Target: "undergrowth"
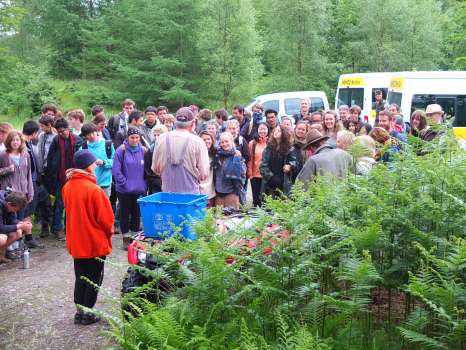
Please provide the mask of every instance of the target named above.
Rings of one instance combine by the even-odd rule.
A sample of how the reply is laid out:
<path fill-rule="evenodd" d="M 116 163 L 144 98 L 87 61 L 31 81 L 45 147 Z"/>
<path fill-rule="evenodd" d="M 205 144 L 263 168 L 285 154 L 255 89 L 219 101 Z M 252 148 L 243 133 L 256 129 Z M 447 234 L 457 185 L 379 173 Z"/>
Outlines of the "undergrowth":
<path fill-rule="evenodd" d="M 290 199 L 267 199 L 266 210 L 262 210 L 253 228 L 241 228 L 222 234 L 217 232 L 214 212 L 209 213 L 204 224 L 195 226 L 199 239 L 191 242 L 168 239 L 152 253 L 163 258 L 162 267 L 148 273 L 155 277 L 150 289 L 162 281 L 174 287 L 158 304 L 152 304 L 132 295 L 123 298 L 123 303 L 135 304 L 134 312 L 111 322 L 113 329 L 112 335 L 122 349 L 345 349 L 357 350 L 446 349 L 457 350 L 466 348 L 466 243 L 466 153 L 453 143 L 419 157 L 408 146 L 389 166 L 378 164 L 368 177 L 350 175 L 344 182 L 319 178 L 307 193 L 296 185 Z M 277 224 L 290 233 L 287 240 L 264 233 L 267 223 Z M 238 243 L 245 239 L 255 240 L 257 247 L 248 249 Z"/>

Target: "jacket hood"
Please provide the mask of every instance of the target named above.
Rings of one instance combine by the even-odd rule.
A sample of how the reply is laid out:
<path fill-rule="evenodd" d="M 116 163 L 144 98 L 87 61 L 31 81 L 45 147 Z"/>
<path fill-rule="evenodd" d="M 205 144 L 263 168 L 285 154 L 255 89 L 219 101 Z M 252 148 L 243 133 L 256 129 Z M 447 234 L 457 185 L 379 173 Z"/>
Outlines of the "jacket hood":
<path fill-rule="evenodd" d="M 96 183 L 96 177 L 95 175 L 84 170 L 73 168 L 71 168 L 66 171 L 66 177 L 67 181 L 68 181 L 72 179 L 84 179 L 89 180 L 95 183 Z"/>
<path fill-rule="evenodd" d="M 90 143 L 89 141 L 87 144 L 88 148 L 93 149 L 97 149 L 101 143 L 105 143 L 105 140 L 102 138 L 101 138 L 96 142 Z"/>
<path fill-rule="evenodd" d="M 139 152 L 141 148 L 142 148 L 141 143 L 138 143 L 137 147 L 133 149 L 129 144 L 127 140 L 125 140 L 124 143 L 125 146 L 125 150 L 133 153 Z"/>

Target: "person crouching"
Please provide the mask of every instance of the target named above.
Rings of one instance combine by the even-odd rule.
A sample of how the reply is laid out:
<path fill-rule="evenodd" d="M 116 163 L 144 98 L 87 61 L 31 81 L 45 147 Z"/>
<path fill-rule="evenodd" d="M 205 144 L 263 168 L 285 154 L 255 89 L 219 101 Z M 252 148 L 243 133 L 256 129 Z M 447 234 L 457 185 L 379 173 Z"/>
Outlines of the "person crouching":
<path fill-rule="evenodd" d="M 82 308 L 92 309 L 97 301 L 98 289 L 103 281 L 104 261 L 106 257 L 112 250 L 112 240 L 114 217 L 110 202 L 105 193 L 96 183 L 94 172 L 96 168 L 96 157 L 88 150 L 84 149 L 74 153 L 74 160 L 75 168 L 68 169 L 66 173 L 66 182 L 62 190 L 64 205 L 67 214 L 66 223 L 66 230 L 67 234 L 66 241 L 67 248 L 74 261 L 75 280 L 74 295 L 74 301 L 77 311 L 74 317 L 74 323 L 86 325 L 98 322 L 101 318 L 90 312 L 85 312 Z"/>
<path fill-rule="evenodd" d="M 232 134 L 228 132 L 223 132 L 220 137 L 220 147 L 217 151 L 215 162 L 215 187 L 217 195 L 215 199 L 215 205 L 227 208 L 239 209 L 240 197 L 245 201 L 244 185 L 246 178 L 246 166 L 240 152 L 235 149 L 234 139 Z"/>

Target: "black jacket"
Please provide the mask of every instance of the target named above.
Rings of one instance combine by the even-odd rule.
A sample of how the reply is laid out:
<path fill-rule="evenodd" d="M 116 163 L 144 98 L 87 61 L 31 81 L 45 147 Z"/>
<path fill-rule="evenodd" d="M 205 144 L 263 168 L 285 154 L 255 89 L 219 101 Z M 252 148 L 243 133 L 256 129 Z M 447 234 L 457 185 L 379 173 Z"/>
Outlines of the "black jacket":
<path fill-rule="evenodd" d="M 44 171 L 44 176 L 42 182 L 50 194 L 55 194 L 55 189 L 56 185 L 59 180 L 58 176 L 59 172 L 61 159 L 60 160 L 59 139 L 60 135 L 56 135 L 52 141 L 48 155 L 47 160 L 47 165 Z M 75 139 L 74 149 L 72 150 L 73 156 L 82 146 L 82 139 L 74 134 Z M 70 137 L 72 137 L 72 133 L 70 133 Z"/>
<path fill-rule="evenodd" d="M 16 225 L 18 224 L 17 214 L 15 213 L 7 212 L 5 206 L 5 198 L 6 192 L 4 191 L 0 191 L 0 233 L 2 234 L 6 234 L 15 233 L 17 229 Z"/>
<path fill-rule="evenodd" d="M 240 136 L 235 139 L 235 145 L 236 149 L 240 151 L 243 159 L 244 159 L 245 163 L 247 163 L 250 159 L 249 148 L 247 140 L 244 137 Z"/>

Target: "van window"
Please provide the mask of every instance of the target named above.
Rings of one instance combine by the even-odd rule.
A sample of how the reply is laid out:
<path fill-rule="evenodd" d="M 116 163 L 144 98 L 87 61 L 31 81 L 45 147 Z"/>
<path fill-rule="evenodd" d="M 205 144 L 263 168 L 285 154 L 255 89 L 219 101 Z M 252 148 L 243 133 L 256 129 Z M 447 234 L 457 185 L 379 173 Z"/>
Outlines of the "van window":
<path fill-rule="evenodd" d="M 263 104 L 264 112 L 269 109 L 272 109 L 276 111 L 278 115 L 279 111 L 279 101 L 277 100 L 269 100 L 271 101 L 267 101 L 263 102 Z"/>
<path fill-rule="evenodd" d="M 462 95 L 457 97 L 455 118 L 453 124 L 453 126 L 460 127 L 466 127 L 466 95 Z"/>
<path fill-rule="evenodd" d="M 450 116 L 455 116 L 455 108 L 457 97 L 456 95 L 423 95 L 419 94 L 417 95 L 413 95 L 412 99 L 411 108 L 411 114 L 414 110 L 419 109 L 426 110 L 427 105 L 435 103 L 441 105 L 445 113 Z"/>
<path fill-rule="evenodd" d="M 380 88 L 373 88 L 372 91 L 372 103 L 374 103 L 376 102 L 375 95 L 375 91 L 380 90 L 382 92 L 382 96 L 383 100 L 385 100 L 387 99 L 388 89 L 386 88 L 382 88 L 382 87 Z"/>
<path fill-rule="evenodd" d="M 311 102 L 310 111 L 312 112 L 316 111 L 321 110 L 323 111 L 325 108 L 323 100 L 320 98 L 310 98 Z"/>
<path fill-rule="evenodd" d="M 399 92 L 390 91 L 388 95 L 388 101 L 387 101 L 389 105 L 394 104 L 398 104 L 396 105 L 401 106 L 402 94 L 403 93 Z"/>
<path fill-rule="evenodd" d="M 364 96 L 364 88 L 340 88 L 338 92 L 337 103 L 337 107 L 340 107 L 342 105 L 346 105 L 350 106 L 354 105 L 363 106 Z"/>
<path fill-rule="evenodd" d="M 301 98 L 289 98 L 284 100 L 285 108 L 285 114 L 288 115 L 292 115 L 299 114 L 300 112 L 300 102 Z M 323 100 L 321 98 L 315 97 L 311 97 L 309 98 L 310 102 L 310 111 L 313 112 L 319 110 L 323 110 L 325 109 Z"/>

